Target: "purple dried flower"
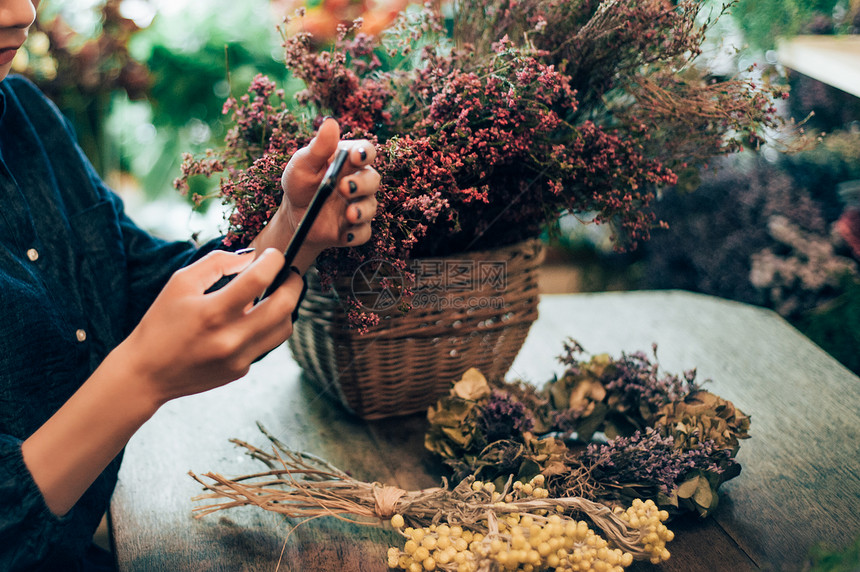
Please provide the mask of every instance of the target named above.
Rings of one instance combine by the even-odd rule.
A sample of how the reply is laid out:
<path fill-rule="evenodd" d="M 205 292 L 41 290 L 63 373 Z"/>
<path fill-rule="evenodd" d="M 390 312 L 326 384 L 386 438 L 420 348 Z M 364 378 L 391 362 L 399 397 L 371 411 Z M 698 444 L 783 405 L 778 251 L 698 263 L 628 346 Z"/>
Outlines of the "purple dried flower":
<path fill-rule="evenodd" d="M 583 354 L 585 351 L 579 342 L 571 338 L 567 338 L 563 343 L 563 354 L 558 357 L 558 361 L 566 366 L 579 368 L 579 361 L 576 356 Z"/>
<path fill-rule="evenodd" d="M 683 377 L 666 373 L 661 376 L 658 363 L 652 363 L 642 351 L 628 354 L 623 352 L 621 358 L 614 362 L 614 371 L 611 379 L 605 386 L 608 393 L 615 395 L 618 410 L 637 411 L 647 420 L 665 404 L 681 400 L 692 391 L 698 389 L 695 379 L 695 370 L 684 371 Z M 656 358 L 656 344 L 653 349 Z"/>
<path fill-rule="evenodd" d="M 530 413 L 523 404 L 507 393 L 494 389 L 487 402 L 481 409 L 478 425 L 487 442 L 490 443 L 501 440 L 520 437 L 524 433 L 530 431 L 534 425 L 534 421 Z"/>
<path fill-rule="evenodd" d="M 737 462 L 729 456 L 728 451 L 718 449 L 712 441 L 704 441 L 686 450 L 676 448 L 673 436 L 664 437 L 650 426 L 644 434 L 638 431 L 629 437 L 618 437 L 605 444 L 590 444 L 580 458 L 581 462 L 591 470 L 593 476 L 599 481 L 616 485 L 635 484 L 658 487 L 663 493 L 670 495 L 683 480 L 685 475 L 696 470 L 720 474 Z"/>
<path fill-rule="evenodd" d="M 580 426 L 580 420 L 582 416 L 580 410 L 572 409 L 567 409 L 559 411 L 554 411 L 552 417 L 552 428 L 566 435 L 569 435 L 577 432 Z"/>

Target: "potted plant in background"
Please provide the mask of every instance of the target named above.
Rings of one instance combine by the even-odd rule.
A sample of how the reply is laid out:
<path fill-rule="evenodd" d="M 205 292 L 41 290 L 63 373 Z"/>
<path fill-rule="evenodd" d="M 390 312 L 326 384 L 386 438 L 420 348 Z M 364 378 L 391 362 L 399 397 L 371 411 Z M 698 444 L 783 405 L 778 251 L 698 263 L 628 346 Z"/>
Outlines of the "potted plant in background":
<path fill-rule="evenodd" d="M 305 86 L 290 97 L 265 76 L 258 77 L 244 96 L 228 99 L 224 109 L 234 122 L 222 149 L 186 159 L 176 187 L 186 190 L 189 176 L 223 174 L 218 197 L 232 206 L 227 241 L 246 243 L 263 227 L 281 200 L 280 176 L 284 163 L 309 140 L 323 116 L 335 116 L 347 137 L 369 138 L 379 145 L 376 167 L 382 175 L 372 239 L 365 246 L 323 253 L 289 346 L 306 373 L 358 414 L 368 419 L 425 410 L 466 368 L 478 367 L 491 379 L 505 375 L 537 314 L 536 269 L 540 260 L 539 234 L 567 211 L 612 228 L 619 248 L 635 247 L 658 222 L 648 207 L 657 190 L 691 174 L 708 158 L 763 142 L 765 133 L 782 125 L 773 101 L 783 93 L 759 80 L 718 78 L 694 64 L 709 26 L 719 14 L 706 15 L 699 1 L 632 0 L 628 1 L 489 0 L 410 9 L 378 36 L 362 35 L 360 23 L 342 28 L 332 46 L 316 49 L 309 33 L 284 34 L 285 66 Z"/>

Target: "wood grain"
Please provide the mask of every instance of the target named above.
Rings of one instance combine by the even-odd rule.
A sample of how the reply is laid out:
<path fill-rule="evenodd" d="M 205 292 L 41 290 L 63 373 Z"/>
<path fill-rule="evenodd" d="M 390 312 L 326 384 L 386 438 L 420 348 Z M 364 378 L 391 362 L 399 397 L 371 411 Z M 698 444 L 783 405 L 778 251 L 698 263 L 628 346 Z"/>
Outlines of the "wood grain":
<path fill-rule="evenodd" d="M 860 533 L 860 380 L 770 311 L 685 292 L 634 292 L 543 297 L 540 316 L 509 375 L 542 384 L 562 369 L 555 359 L 568 335 L 594 353 L 646 350 L 656 341 L 661 365 L 671 373 L 697 366 L 700 379 L 711 378 L 709 389 L 730 400 L 752 417 L 751 439 L 743 442 L 739 456 L 744 471 L 721 489 L 721 504 L 711 519 L 688 518 L 672 524 L 677 536 L 669 547 L 674 556 L 660 567 L 636 563 L 631 571 L 695 571 L 800 570 L 810 547 L 822 540 L 843 548 Z M 195 570 L 385 571 L 385 550 L 398 539 L 386 529 L 363 527 L 328 518 L 300 524 L 248 506 L 194 520 L 191 499 L 201 488 L 186 473 L 213 471 L 232 476 L 261 470 L 227 440 L 236 437 L 262 447 L 267 443 L 254 424 L 258 420 L 288 445 L 321 456 L 357 477 L 412 488 L 437 486 L 442 474 L 439 464 L 422 449 L 426 420 L 420 415 L 368 423 L 352 418 L 300 380 L 300 372 L 283 346 L 255 365 L 247 377 L 229 386 L 167 404 L 134 438 L 128 447 L 111 509 L 112 530 L 120 571 Z"/>

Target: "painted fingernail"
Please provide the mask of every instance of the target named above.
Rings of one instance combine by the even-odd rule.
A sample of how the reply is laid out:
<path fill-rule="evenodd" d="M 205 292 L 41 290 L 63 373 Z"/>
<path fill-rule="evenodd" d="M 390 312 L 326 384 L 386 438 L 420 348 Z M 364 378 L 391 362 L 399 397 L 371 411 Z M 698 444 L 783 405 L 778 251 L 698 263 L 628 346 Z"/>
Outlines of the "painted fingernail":
<path fill-rule="evenodd" d="M 359 207 L 355 207 L 356 216 L 356 220 L 361 220 L 362 214 L 362 213 Z"/>
<path fill-rule="evenodd" d="M 245 248 L 234 251 L 234 254 L 241 255 L 248 254 L 254 252 L 255 252 L 255 248 L 251 247 L 247 248 Z"/>
<path fill-rule="evenodd" d="M 353 241 L 354 239 L 354 234 L 352 233 L 348 233 L 346 238 L 348 243 Z"/>
<path fill-rule="evenodd" d="M 367 157 L 367 152 L 363 147 L 359 149 L 359 154 L 362 161 L 365 161 Z"/>
<path fill-rule="evenodd" d="M 352 180 L 351 179 L 348 183 L 349 190 L 350 194 L 354 194 L 357 190 L 357 184 Z"/>

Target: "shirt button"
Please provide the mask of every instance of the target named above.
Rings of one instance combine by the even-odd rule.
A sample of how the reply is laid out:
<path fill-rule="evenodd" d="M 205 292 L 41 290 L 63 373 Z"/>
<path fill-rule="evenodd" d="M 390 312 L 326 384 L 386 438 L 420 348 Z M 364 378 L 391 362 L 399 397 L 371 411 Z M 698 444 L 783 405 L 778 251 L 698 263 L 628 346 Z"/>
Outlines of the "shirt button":
<path fill-rule="evenodd" d="M 80 342 L 84 342 L 87 338 L 87 334 L 85 330 L 83 329 L 77 329 L 75 333 L 76 337 L 76 339 Z"/>
<path fill-rule="evenodd" d="M 27 250 L 26 254 L 30 261 L 36 261 L 39 257 L 39 253 L 35 248 L 31 248 Z"/>

